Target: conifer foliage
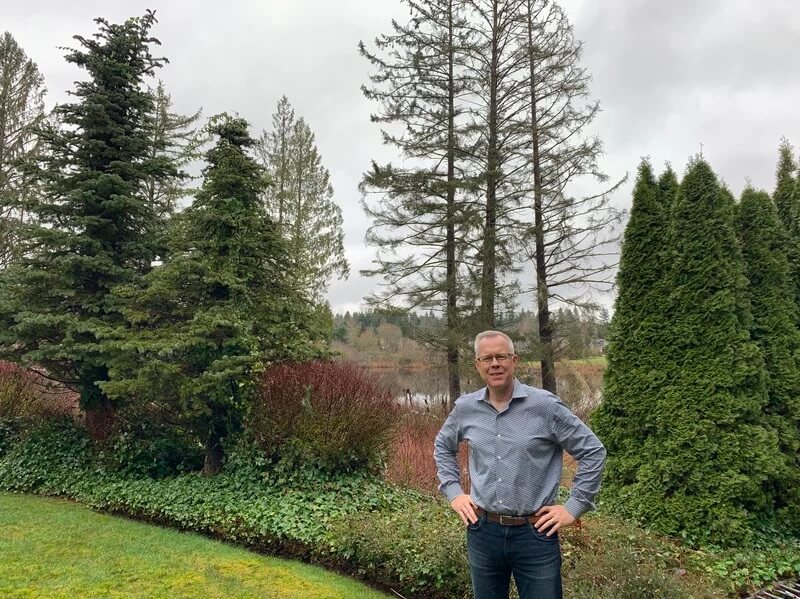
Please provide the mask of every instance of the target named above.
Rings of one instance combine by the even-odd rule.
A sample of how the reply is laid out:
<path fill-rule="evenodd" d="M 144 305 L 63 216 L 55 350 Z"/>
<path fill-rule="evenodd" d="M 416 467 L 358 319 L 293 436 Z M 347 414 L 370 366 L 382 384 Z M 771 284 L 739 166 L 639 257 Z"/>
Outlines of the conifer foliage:
<path fill-rule="evenodd" d="M 792 353 L 796 346 L 792 307 L 787 302 L 786 260 L 781 254 L 775 211 L 764 211 L 764 196 L 747 191 L 736 221 L 733 195 L 721 186 L 706 160 L 692 159 L 671 210 L 667 209 L 676 180 L 669 170 L 655 186 L 647 164 L 641 166 L 631 217 L 626 233 L 619 278 L 620 291 L 613 323 L 604 404 L 595 416 L 596 428 L 611 450 L 607 481 L 615 508 L 662 531 L 698 542 L 731 543 L 743 540 L 757 523 L 776 522 L 780 507 L 792 502 L 786 490 L 795 476 L 789 472 L 792 451 L 790 409 L 797 373 Z"/>
<path fill-rule="evenodd" d="M 781 225 L 777 211 L 768 194 L 748 188 L 744 191 L 737 212 L 737 226 L 741 241 L 746 274 L 749 281 L 748 296 L 752 311 L 751 337 L 762 349 L 767 375 L 766 381 L 768 400 L 765 410 L 766 422 L 778 435 L 784 469 L 774 490 L 777 506 L 800 523 L 800 371 L 797 366 L 800 353 L 800 333 L 795 325 L 797 321 L 797 307 L 793 300 L 793 290 L 787 253 L 789 248 L 787 235 Z"/>
<path fill-rule="evenodd" d="M 664 281 L 669 272 L 670 258 L 668 241 L 671 203 L 676 186 L 674 173 L 668 169 L 657 183 L 650 163 L 645 160 L 639 165 L 629 222 L 626 229 L 617 281 L 619 287 L 611 335 L 614 341 L 607 350 L 608 364 L 604 379 L 603 402 L 595 414 L 594 426 L 614 458 L 609 465 L 608 480 L 619 486 L 634 483 L 641 459 L 641 446 L 653 430 L 653 408 L 665 382 L 664 356 L 654 350 L 654 342 L 662 332 L 668 291 Z"/>
<path fill-rule="evenodd" d="M 169 262 L 148 274 L 140 285 L 123 286 L 116 294 L 129 326 L 116 332 L 117 358 L 113 382 L 106 387 L 111 395 L 163 403 L 161 407 L 183 423 L 201 439 L 207 451 L 204 472 L 211 475 L 220 469 L 224 456 L 222 440 L 238 429 L 252 388 L 252 377 L 261 363 L 289 358 L 303 361 L 318 355 L 311 330 L 312 312 L 310 303 L 293 291 L 290 282 L 292 261 L 273 221 L 267 216 L 260 199 L 267 184 L 265 172 L 247 152 L 254 143 L 245 120 L 221 115 L 212 120 L 211 131 L 219 140 L 208 153 L 203 185 L 193 205 L 176 217 Z"/>
<path fill-rule="evenodd" d="M 110 414 L 113 407 L 100 386 L 109 376 L 102 343 L 105 331 L 119 321 L 119 315 L 109 303 L 109 295 L 114 286 L 134 280 L 149 270 L 154 256 L 155 214 L 142 193 L 145 179 L 159 175 L 160 167 L 148 159 L 144 115 L 152 108 L 152 98 L 143 82 L 165 61 L 150 54 L 152 46 L 159 43 L 149 33 L 157 19 L 149 12 L 118 25 L 96 18 L 100 30 L 91 37 L 74 36 L 80 46 L 66 54 L 66 60 L 84 70 L 87 78 L 75 83 L 74 102 L 57 106 L 49 123 L 40 132 L 42 152 L 37 174 L 42 196 L 32 209 L 37 225 L 25 234 L 30 241 L 29 254 L 4 276 L 4 301 L 0 310 L 0 346 L 4 354 L 19 362 L 44 366 L 49 376 L 81 392 L 81 406 L 91 414 Z"/>

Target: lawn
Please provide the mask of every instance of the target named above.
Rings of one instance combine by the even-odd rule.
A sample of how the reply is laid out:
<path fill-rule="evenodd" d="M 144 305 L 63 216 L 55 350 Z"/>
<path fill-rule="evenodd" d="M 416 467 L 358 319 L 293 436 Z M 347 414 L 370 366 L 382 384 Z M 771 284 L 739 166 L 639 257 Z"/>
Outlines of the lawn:
<path fill-rule="evenodd" d="M 386 599 L 386 595 L 344 577 L 313 566 L 259 555 L 196 535 L 168 530 L 154 526 L 96 513 L 68 501 L 0 493 L 0 597 L 258 597 L 272 599 Z"/>

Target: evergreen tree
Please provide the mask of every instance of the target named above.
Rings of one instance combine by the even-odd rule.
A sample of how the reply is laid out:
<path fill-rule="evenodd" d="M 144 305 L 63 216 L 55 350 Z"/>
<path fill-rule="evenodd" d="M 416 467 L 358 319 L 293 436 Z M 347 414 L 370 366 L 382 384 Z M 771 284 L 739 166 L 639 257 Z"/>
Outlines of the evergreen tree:
<path fill-rule="evenodd" d="M 258 153 L 272 181 L 265 194 L 266 206 L 270 215 L 276 221 L 296 264 L 295 280 L 298 290 L 320 301 L 332 277 L 345 278 L 349 275 L 349 266 L 344 254 L 341 208 L 334 202 L 329 171 L 324 167 L 311 129 L 304 119 L 294 120 L 294 112 L 285 96 L 280 99 L 277 112 L 273 116 L 274 131 L 269 134 L 265 132 L 259 141 Z"/>
<path fill-rule="evenodd" d="M 796 190 L 795 173 L 797 169 L 791 145 L 786 139 L 782 139 L 779 149 L 779 160 L 776 172 L 776 188 L 773 196 L 779 218 L 787 232 L 796 233 L 800 224 L 800 212 L 798 204 L 800 200 L 796 196 Z"/>
<path fill-rule="evenodd" d="M 586 176 L 605 184 L 608 178 L 599 168 L 598 159 L 602 152 L 602 142 L 596 137 L 586 137 L 585 132 L 599 112 L 599 102 L 590 100 L 589 85 L 590 75 L 581 64 L 583 44 L 574 37 L 573 30 L 565 13 L 556 3 L 545 0 L 524 0 L 517 17 L 524 25 L 517 35 L 523 75 L 514 93 L 522 110 L 516 137 L 524 150 L 525 171 L 529 179 L 530 210 L 523 213 L 516 227 L 524 259 L 534 269 L 541 358 L 542 387 L 556 394 L 554 330 L 550 309 L 552 302 L 557 301 L 581 305 L 581 298 L 574 293 L 574 288 L 610 290 L 615 263 L 620 215 L 610 204 L 611 195 L 626 179 L 587 196 L 573 196 L 566 190 L 577 180 Z"/>
<path fill-rule="evenodd" d="M 132 281 L 148 270 L 155 255 L 153 236 L 155 215 L 143 192 L 146 179 L 161 172 L 160 166 L 149 161 L 145 117 L 152 109 L 152 99 L 143 82 L 164 60 L 151 56 L 151 46 L 159 42 L 149 35 L 156 18 L 151 11 L 117 25 L 100 18 L 95 20 L 100 30 L 90 38 L 75 36 L 80 46 L 66 54 L 66 60 L 85 70 L 87 77 L 75 84 L 74 101 L 54 108 L 56 119 L 42 127 L 40 136 L 43 148 L 38 176 L 42 194 L 32 211 L 38 224 L 29 231 L 31 248 L 3 284 L 7 296 L 0 315 L 0 348 L 6 357 L 45 368 L 47 375 L 80 392 L 80 403 L 91 419 L 102 417 L 105 422 L 113 407 L 100 385 L 109 378 L 102 338 L 109 327 L 119 322 L 119 315 L 109 303 L 109 295 L 114 286 Z"/>
<path fill-rule="evenodd" d="M 247 152 L 254 143 L 243 120 L 222 115 L 212 120 L 211 131 L 220 139 L 208 153 L 203 185 L 194 203 L 175 218 L 169 262 L 146 275 L 141 283 L 120 288 L 116 297 L 129 325 L 116 331 L 113 381 L 104 387 L 109 394 L 158 404 L 197 435 L 206 448 L 205 473 L 214 474 L 221 468 L 224 456 L 222 440 L 238 429 L 251 391 L 254 376 L 263 363 L 286 359 L 308 359 L 321 353 L 315 341 L 319 332 L 314 329 L 315 317 L 310 302 L 292 290 L 293 264 L 276 227 L 263 208 L 261 197 L 267 183 L 264 171 Z"/>
<path fill-rule="evenodd" d="M 666 533 L 681 534 L 693 541 L 736 542 L 746 536 L 756 514 L 763 523 L 775 515 L 771 490 L 781 470 L 776 434 L 764 423 L 763 412 L 768 404 L 763 359 L 758 345 L 750 339 L 752 320 L 747 294 L 742 257 L 734 229 L 732 195 L 721 187 L 707 162 L 700 158 L 691 161 L 675 204 L 671 241 L 675 253 L 667 283 L 670 293 L 666 314 L 669 324 L 654 341 L 651 351 L 662 357 L 666 374 L 657 404 L 650 407 L 653 431 L 642 448 L 636 481 L 615 493 L 615 506 Z"/>
<path fill-rule="evenodd" d="M 475 266 L 471 248 L 481 243 L 473 238 L 480 214 L 469 193 L 473 186 L 466 157 L 469 135 L 466 130 L 466 89 L 463 81 L 464 11 L 458 0 L 405 1 L 412 15 L 406 24 L 392 23 L 393 31 L 376 38 L 374 51 L 361 42 L 359 49 L 375 70 L 370 85 L 362 88 L 367 98 L 380 104 L 372 120 L 382 125 L 383 142 L 399 150 L 404 160 L 403 166 L 374 164 L 361 183 L 364 210 L 373 221 L 367 234 L 367 243 L 377 249 L 374 269 L 364 270 L 364 274 L 383 278 L 383 290 L 370 299 L 379 307 L 435 310 L 445 316 L 444 330 L 422 336 L 418 327 L 416 338 L 446 354 L 451 405 L 461 393 L 459 355 L 466 343 L 465 322 L 474 302 L 470 272 Z"/>
<path fill-rule="evenodd" d="M 773 196 L 779 219 L 787 235 L 788 243 L 786 251 L 790 266 L 790 271 L 789 275 L 792 282 L 795 303 L 798 307 L 798 318 L 800 318 L 800 177 L 795 177 L 796 167 L 795 160 L 790 143 L 786 139 L 782 139 L 779 149 L 779 160 L 776 172 L 776 187 Z"/>
<path fill-rule="evenodd" d="M 185 170 L 189 164 L 201 157 L 200 148 L 208 141 L 208 137 L 197 124 L 201 116 L 201 110 L 186 116 L 172 112 L 172 97 L 166 92 L 163 82 L 159 81 L 157 87 L 151 91 L 153 97 L 152 110 L 145 116 L 145 126 L 148 133 L 148 157 L 153 165 L 158 165 L 161 172 L 151 174 L 145 181 L 145 197 L 155 212 L 158 226 L 159 254 L 163 259 L 166 231 L 169 218 L 173 216 L 181 199 L 186 198 L 189 192 L 185 184 L 190 177 Z"/>
<path fill-rule="evenodd" d="M 21 234 L 22 224 L 28 215 L 27 208 L 32 198 L 33 187 L 30 177 L 26 176 L 22 166 L 26 161 L 31 161 L 37 149 L 35 130 L 44 117 L 43 97 L 45 93 L 44 80 L 35 63 L 28 57 L 9 32 L 5 32 L 0 38 L 0 269 L 21 255 Z"/>
<path fill-rule="evenodd" d="M 466 80 L 470 94 L 471 120 L 469 129 L 473 139 L 469 149 L 474 176 L 480 183 L 482 220 L 479 233 L 477 258 L 481 271 L 474 276 L 480 291 L 480 304 L 476 326 L 478 330 L 495 328 L 504 308 L 512 309 L 517 285 L 503 280 L 507 275 L 514 272 L 512 252 L 517 233 L 509 226 L 525 192 L 524 173 L 520 158 L 521 147 L 519 121 L 524 119 L 526 104 L 517 99 L 526 64 L 519 50 L 518 40 L 524 28 L 520 16 L 525 0 L 466 0 L 467 32 L 463 49 Z"/>
<path fill-rule="evenodd" d="M 629 221 L 625 231 L 617 280 L 618 292 L 611 326 L 610 343 L 607 349 L 608 366 L 604 373 L 603 402 L 593 415 L 593 429 L 601 437 L 610 454 L 605 477 L 606 485 L 619 488 L 635 483 L 643 457 L 642 450 L 646 439 L 654 433 L 656 408 L 668 380 L 665 356 L 653 349 L 658 339 L 664 333 L 668 288 L 665 283 L 671 265 L 669 240 L 671 197 L 674 192 L 675 173 L 669 170 L 656 182 L 650 163 L 645 160 L 639 166 Z"/>
<path fill-rule="evenodd" d="M 768 401 L 765 408 L 767 423 L 777 431 L 781 450 L 786 462 L 784 472 L 778 477 L 778 484 L 774 491 L 777 506 L 794 519 L 794 526 L 800 525 L 800 373 L 798 362 L 800 355 L 800 334 L 795 325 L 797 318 L 797 307 L 793 300 L 793 289 L 789 275 L 789 264 L 786 254 L 788 247 L 786 234 L 768 194 L 748 188 L 743 193 L 737 213 L 737 222 L 749 286 L 748 293 L 753 315 L 751 337 L 762 348 L 767 374 L 767 389 Z"/>

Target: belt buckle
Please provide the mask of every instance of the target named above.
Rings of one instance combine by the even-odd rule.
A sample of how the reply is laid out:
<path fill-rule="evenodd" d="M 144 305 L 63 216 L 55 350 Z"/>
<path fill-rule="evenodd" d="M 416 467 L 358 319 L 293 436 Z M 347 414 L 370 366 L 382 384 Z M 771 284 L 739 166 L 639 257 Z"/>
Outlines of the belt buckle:
<path fill-rule="evenodd" d="M 506 525 L 505 518 L 509 516 L 507 516 L 503 514 L 500 514 L 500 524 L 502 525 Z"/>

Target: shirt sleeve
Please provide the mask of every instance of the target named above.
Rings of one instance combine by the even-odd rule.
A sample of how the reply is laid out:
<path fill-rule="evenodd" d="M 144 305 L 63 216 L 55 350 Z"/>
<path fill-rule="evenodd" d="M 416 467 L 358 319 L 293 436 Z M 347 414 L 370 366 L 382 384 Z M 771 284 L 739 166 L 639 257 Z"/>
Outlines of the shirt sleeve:
<path fill-rule="evenodd" d="M 574 477 L 570 495 L 565 504 L 567 511 L 577 519 L 587 512 L 596 508 L 594 501 L 600 489 L 602 474 L 606 458 L 606 450 L 600 441 L 587 425 L 574 415 L 562 401 L 557 399 L 553 415 L 553 432 L 556 440 L 561 446 L 565 450 L 578 461 L 578 468 Z"/>
<path fill-rule="evenodd" d="M 434 459 L 436 463 L 437 473 L 440 483 L 438 489 L 451 501 L 456 497 L 464 493 L 460 483 L 460 468 L 458 462 L 458 445 L 461 440 L 461 428 L 457 418 L 457 405 L 447 418 L 436 437 L 434 444 Z"/>

